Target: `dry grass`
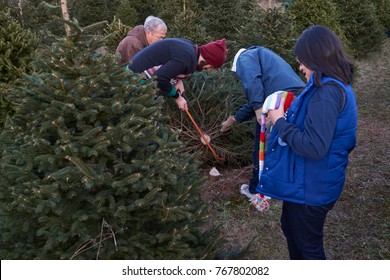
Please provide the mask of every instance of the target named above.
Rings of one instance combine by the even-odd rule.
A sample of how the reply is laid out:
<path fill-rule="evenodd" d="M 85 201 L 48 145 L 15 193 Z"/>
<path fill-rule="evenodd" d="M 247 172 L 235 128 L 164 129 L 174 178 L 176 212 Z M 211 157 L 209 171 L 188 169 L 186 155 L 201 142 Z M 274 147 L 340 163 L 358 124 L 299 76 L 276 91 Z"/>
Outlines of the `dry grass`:
<path fill-rule="evenodd" d="M 389 142 L 390 120 L 388 108 L 390 104 L 390 39 L 387 38 L 382 52 L 370 55 L 367 59 L 358 62 L 359 74 L 354 85 L 359 111 L 358 143 L 356 148 L 350 156 L 346 183 L 342 195 L 333 210 L 329 213 L 325 227 L 325 250 L 329 259 L 358 260 L 377 260 L 390 259 L 390 160 L 389 156 L 390 146 Z M 264 259 L 279 260 L 288 259 L 287 246 L 279 225 L 281 202 L 273 199 L 269 212 L 261 213 L 254 209 L 238 191 L 240 185 L 247 182 L 251 175 L 251 167 L 242 169 L 220 170 L 222 175 L 218 182 L 208 182 L 204 185 L 205 190 L 203 198 L 208 203 L 214 224 L 220 224 L 226 241 L 222 252 L 244 251 L 238 258 L 245 259 Z M 249 243 L 248 249 L 244 250 Z"/>

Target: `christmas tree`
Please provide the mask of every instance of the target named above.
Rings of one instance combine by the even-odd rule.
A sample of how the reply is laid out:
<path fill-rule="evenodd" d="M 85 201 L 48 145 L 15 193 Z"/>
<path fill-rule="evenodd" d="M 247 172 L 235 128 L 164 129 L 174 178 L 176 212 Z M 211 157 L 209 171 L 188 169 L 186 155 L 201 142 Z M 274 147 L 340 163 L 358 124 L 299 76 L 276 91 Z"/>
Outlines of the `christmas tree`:
<path fill-rule="evenodd" d="M 235 52 L 242 48 L 246 48 L 250 46 L 261 46 L 269 48 L 288 62 L 291 66 L 296 66 L 296 60 L 292 50 L 298 36 L 294 27 L 294 18 L 291 14 L 286 12 L 283 8 L 274 8 L 265 10 L 259 9 L 259 11 L 252 16 L 244 25 L 240 26 L 234 45 Z"/>
<path fill-rule="evenodd" d="M 205 165 L 216 165 L 243 166 L 251 164 L 254 133 L 253 125 L 254 119 L 245 123 L 236 126 L 227 132 L 221 133 L 220 131 L 222 122 L 226 120 L 229 116 L 235 114 L 238 109 L 247 102 L 241 83 L 234 72 L 230 71 L 230 68 L 221 68 L 208 72 L 204 71 L 195 73 L 188 79 L 184 80 L 185 86 L 185 90 L 184 95 L 187 100 L 190 113 L 203 133 L 210 137 L 209 144 L 219 158 L 223 158 L 223 160 L 217 159 L 208 146 L 202 143 L 200 134 L 187 114 L 179 111 L 175 102 L 168 100 L 167 105 L 163 108 L 166 114 L 170 116 L 169 124 L 173 129 L 179 133 L 179 137 L 185 145 L 181 146 L 177 152 L 184 152 L 195 153 L 198 159 L 202 161 Z"/>
<path fill-rule="evenodd" d="M 294 0 L 289 6 L 287 12 L 291 14 L 295 17 L 294 24 L 295 28 L 299 35 L 306 29 L 310 26 L 319 24 L 327 27 L 334 31 L 340 38 L 343 42 L 346 47 L 348 47 L 349 43 L 347 38 L 345 37 L 344 30 L 339 21 L 340 15 L 336 5 L 332 0 L 313 0 L 309 2 L 302 0 Z"/>
<path fill-rule="evenodd" d="M 191 154 L 175 152 L 181 145 L 175 132 L 165 125 L 166 118 L 161 112 L 161 101 L 153 98 L 157 88 L 153 80 L 140 84 L 141 78 L 116 66 L 116 58 L 97 52 L 104 43 L 103 38 L 83 35 L 93 27 L 79 28 L 73 24 L 73 36 L 58 39 L 52 46 L 41 50 L 41 56 L 36 62 L 37 72 L 25 76 L 25 86 L 13 89 L 10 96 L 11 100 L 18 103 L 15 115 L 10 119 L 0 137 L 2 156 L 0 163 L 1 172 L 0 179 L 0 254 L 3 259 L 202 259 L 215 257 L 219 236 L 217 231 L 207 226 L 207 212 L 200 196 L 203 177 L 199 170 L 199 164 Z"/>
<path fill-rule="evenodd" d="M 73 2 L 72 12 L 71 15 L 77 18 L 81 25 L 86 25 L 95 23 L 101 21 L 107 20 L 111 17 L 109 1 L 105 0 L 81 0 Z"/>
<path fill-rule="evenodd" d="M 132 29 L 127 25 L 123 23 L 120 19 L 114 17 L 114 19 L 111 23 L 107 23 L 107 24 L 103 30 L 103 34 L 107 36 L 105 46 L 107 51 L 111 53 L 111 54 L 115 54 L 117 46 L 121 41 L 124 37 L 125 38 L 128 32 L 128 31 Z M 117 58 L 120 59 L 120 57 Z"/>
<path fill-rule="evenodd" d="M 202 26 L 201 21 L 202 13 L 199 6 L 195 0 L 183 0 L 179 1 L 175 0 L 166 0 L 159 3 L 160 7 L 159 11 L 158 16 L 164 20 L 168 27 L 168 36 L 171 37 L 185 38 L 190 40 L 199 45 L 207 43 L 213 40 L 206 31 L 206 27 Z"/>
<path fill-rule="evenodd" d="M 1 131 L 9 114 L 12 114 L 12 105 L 7 100 L 7 95 L 10 85 L 17 83 L 17 80 L 25 73 L 33 71 L 31 62 L 35 56 L 35 52 L 40 43 L 38 36 L 29 30 L 22 27 L 18 21 L 11 17 L 9 9 L 6 11 L 0 11 L 0 131 Z"/>
<path fill-rule="evenodd" d="M 202 9 L 202 25 L 206 27 L 208 34 L 214 39 L 225 38 L 228 40 L 232 40 L 237 32 L 237 28 L 242 25 L 247 21 L 247 17 L 250 17 L 252 13 L 257 12 L 256 6 L 258 7 L 256 1 L 250 0 L 241 1 L 219 0 L 209 0 L 205 1 L 199 1 Z"/>
<path fill-rule="evenodd" d="M 381 24 L 383 25 L 385 30 L 388 34 L 389 37 L 390 35 L 390 0 L 372 0 L 371 2 L 375 5 L 376 9 L 376 13 Z"/>
<path fill-rule="evenodd" d="M 343 29 L 345 35 L 348 39 L 350 43 L 350 53 L 356 58 L 362 58 L 371 52 L 378 51 L 382 48 L 385 37 L 385 28 L 380 21 L 384 19 L 382 12 L 387 10 L 389 12 L 389 1 L 382 10 L 377 9 L 374 3 L 376 1 L 358 0 L 332 0 L 336 4 L 340 13 L 340 23 Z M 390 17 L 388 13 L 386 17 Z"/>

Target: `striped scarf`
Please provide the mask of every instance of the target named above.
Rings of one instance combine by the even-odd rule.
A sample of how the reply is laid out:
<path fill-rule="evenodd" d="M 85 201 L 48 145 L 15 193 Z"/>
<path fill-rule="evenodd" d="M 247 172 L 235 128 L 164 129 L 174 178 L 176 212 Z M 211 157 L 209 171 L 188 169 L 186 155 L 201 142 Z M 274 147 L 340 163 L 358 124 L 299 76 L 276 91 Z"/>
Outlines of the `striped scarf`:
<path fill-rule="evenodd" d="M 278 109 L 282 98 L 285 98 L 284 111 L 286 113 L 291 104 L 294 96 L 292 92 L 281 91 L 277 91 L 267 97 L 264 103 L 262 108 L 261 125 L 259 147 L 259 180 L 260 182 L 261 175 L 264 168 L 265 155 L 265 151 L 266 137 L 265 138 L 266 130 L 266 119 L 268 111 L 274 109 Z M 251 201 L 254 206 L 261 212 L 268 210 L 269 206 L 269 201 L 267 201 L 271 198 L 258 193 L 254 197 Z"/>

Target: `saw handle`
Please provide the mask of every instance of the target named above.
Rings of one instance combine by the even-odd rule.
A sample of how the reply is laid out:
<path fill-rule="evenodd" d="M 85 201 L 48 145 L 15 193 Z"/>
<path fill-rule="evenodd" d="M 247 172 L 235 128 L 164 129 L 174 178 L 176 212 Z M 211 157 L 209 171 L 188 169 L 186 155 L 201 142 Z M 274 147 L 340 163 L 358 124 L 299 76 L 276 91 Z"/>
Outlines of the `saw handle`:
<path fill-rule="evenodd" d="M 186 110 L 184 110 L 187 114 L 193 124 L 201 136 L 212 153 L 215 159 L 219 161 L 224 161 L 224 158 L 219 157 L 209 143 L 209 141 L 208 141 L 199 127 L 196 123 L 192 116 L 188 110 L 187 108 Z"/>

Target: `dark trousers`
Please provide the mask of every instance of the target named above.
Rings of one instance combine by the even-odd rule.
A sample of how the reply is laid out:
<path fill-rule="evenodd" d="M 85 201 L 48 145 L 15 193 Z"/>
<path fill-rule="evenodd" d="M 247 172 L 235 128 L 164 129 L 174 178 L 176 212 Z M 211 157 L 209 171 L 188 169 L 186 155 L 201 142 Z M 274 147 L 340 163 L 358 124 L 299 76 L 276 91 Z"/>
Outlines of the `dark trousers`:
<path fill-rule="evenodd" d="M 284 201 L 283 204 L 281 219 L 281 224 L 282 230 L 286 238 L 287 242 L 290 259 L 295 260 L 324 260 L 326 258 L 323 246 L 323 229 L 327 212 L 333 208 L 335 202 L 321 206 L 312 206 L 288 202 Z"/>
<path fill-rule="evenodd" d="M 252 193 L 256 193 L 256 189 L 258 184 L 259 178 L 259 154 L 260 134 L 261 128 L 260 124 L 256 121 L 255 120 L 256 124 L 255 141 L 253 149 L 252 158 L 252 178 L 250 179 L 249 186 L 249 191 Z"/>

